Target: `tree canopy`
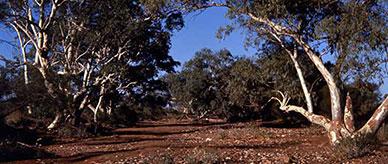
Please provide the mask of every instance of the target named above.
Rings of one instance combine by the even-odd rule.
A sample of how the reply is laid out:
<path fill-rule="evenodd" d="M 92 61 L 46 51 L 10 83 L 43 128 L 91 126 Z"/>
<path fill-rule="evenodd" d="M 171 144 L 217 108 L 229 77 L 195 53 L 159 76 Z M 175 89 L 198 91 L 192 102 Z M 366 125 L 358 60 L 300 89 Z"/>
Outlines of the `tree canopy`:
<path fill-rule="evenodd" d="M 171 32 L 176 29 L 180 29 L 183 25 L 182 18 L 179 13 L 165 5 L 154 5 L 146 1 L 134 1 L 130 0 L 122 1 L 69 1 L 65 0 L 47 1 L 27 1 L 5 1 L 1 3 L 5 8 L 2 24 L 15 31 L 20 42 L 20 48 L 25 69 L 25 79 L 31 78 L 31 71 L 38 70 L 44 82 L 43 83 L 56 106 L 57 115 L 55 120 L 63 119 L 62 116 L 66 114 L 66 119 L 72 118 L 74 124 L 78 124 L 80 116 L 85 109 L 90 109 L 94 114 L 94 121 L 96 121 L 98 110 L 109 114 L 110 112 L 124 102 L 127 104 L 138 103 L 142 104 L 153 96 L 162 94 L 165 90 L 161 81 L 157 79 L 160 72 L 171 72 L 178 63 L 169 56 L 170 40 Z M 34 107 L 34 103 L 29 105 Z"/>

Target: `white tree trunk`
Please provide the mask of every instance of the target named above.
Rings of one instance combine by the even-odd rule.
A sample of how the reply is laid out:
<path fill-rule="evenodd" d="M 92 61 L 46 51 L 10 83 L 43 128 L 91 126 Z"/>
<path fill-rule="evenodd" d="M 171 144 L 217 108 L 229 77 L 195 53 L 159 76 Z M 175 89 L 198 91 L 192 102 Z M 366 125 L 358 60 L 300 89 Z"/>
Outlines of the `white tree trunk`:
<path fill-rule="evenodd" d="M 297 72 L 300 82 L 302 88 L 306 101 L 308 112 L 313 113 L 313 106 L 311 96 L 309 90 L 308 90 L 306 82 L 304 77 L 300 66 L 298 62 L 297 61 L 297 51 L 295 48 L 294 55 L 290 55 L 291 58 L 294 64 L 294 66 Z"/>
<path fill-rule="evenodd" d="M 365 134 L 372 133 L 370 134 L 375 134 L 381 125 L 385 120 L 388 114 L 388 95 L 377 109 L 372 116 L 368 121 L 359 131 L 360 133 Z"/>
<path fill-rule="evenodd" d="M 331 73 L 325 68 L 324 64 L 317 53 L 304 41 L 300 35 L 288 28 L 273 22 L 268 19 L 257 17 L 250 13 L 247 14 L 254 20 L 265 24 L 270 28 L 266 31 L 273 35 L 282 46 L 289 54 L 294 63 L 296 59 L 284 45 L 280 37 L 285 35 L 293 38 L 299 46 L 303 48 L 307 55 L 322 75 L 328 86 L 330 92 L 331 108 L 332 119 L 330 121 L 325 117 L 313 114 L 300 107 L 289 105 L 287 104 L 289 99 L 282 94 L 283 100 L 277 98 L 273 98 L 281 103 L 280 109 L 284 111 L 294 111 L 300 113 L 313 123 L 323 126 L 328 131 L 330 140 L 333 145 L 340 143 L 345 138 L 349 138 L 364 137 L 369 134 L 375 135 L 378 129 L 384 121 L 388 114 L 388 96 L 386 98 L 366 124 L 362 128 L 355 132 L 352 110 L 351 99 L 348 95 L 345 108 L 345 115 L 342 111 L 340 101 L 340 92 Z M 298 70 L 298 76 L 304 76 Z"/>
<path fill-rule="evenodd" d="M 353 116 L 352 107 L 352 101 L 350 96 L 348 92 L 348 94 L 346 98 L 346 103 L 344 113 L 344 122 L 345 126 L 349 132 L 353 133 L 355 130 L 354 120 Z"/>
<path fill-rule="evenodd" d="M 270 31 L 271 35 L 276 39 L 285 50 L 292 60 L 292 61 L 297 72 L 298 77 L 303 91 L 305 98 L 308 111 L 308 112 L 313 113 L 313 105 L 310 92 L 309 91 L 301 68 L 297 60 L 298 53 L 297 52 L 297 48 L 295 45 L 292 53 L 285 45 L 284 45 L 282 40 L 281 40 L 276 32 L 272 31 Z"/>
<path fill-rule="evenodd" d="M 338 88 L 333 77 L 330 73 L 325 67 L 324 64 L 320 58 L 315 53 L 310 46 L 306 43 L 298 36 L 294 36 L 294 38 L 299 45 L 303 48 L 308 56 L 322 75 L 326 82 L 328 86 L 330 94 L 331 106 L 332 121 L 337 121 L 335 122 L 341 123 L 343 120 L 343 116 L 341 107 L 340 102 L 340 93 Z"/>
<path fill-rule="evenodd" d="M 62 113 L 60 112 L 56 112 L 56 115 L 54 119 L 51 124 L 47 127 L 48 130 L 52 130 L 52 129 L 56 128 L 62 117 Z"/>

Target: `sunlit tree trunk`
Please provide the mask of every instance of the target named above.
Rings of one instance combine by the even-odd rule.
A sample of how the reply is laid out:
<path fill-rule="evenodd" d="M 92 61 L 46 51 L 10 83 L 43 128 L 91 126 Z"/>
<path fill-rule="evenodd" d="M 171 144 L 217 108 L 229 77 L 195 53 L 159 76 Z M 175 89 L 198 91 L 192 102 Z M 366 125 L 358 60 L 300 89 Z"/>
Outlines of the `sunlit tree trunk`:
<path fill-rule="evenodd" d="M 284 45 L 282 41 L 276 33 L 277 32 L 271 31 L 270 32 L 271 34 L 285 50 L 292 60 L 295 69 L 296 69 L 299 80 L 304 94 L 308 111 L 308 112 L 313 113 L 313 105 L 311 95 L 307 87 L 307 85 L 301 68 L 298 61 L 297 60 L 298 53 L 297 52 L 297 47 L 295 46 L 293 51 L 291 51 Z"/>
<path fill-rule="evenodd" d="M 60 100 L 64 97 L 58 93 L 58 89 L 55 85 L 55 82 L 53 82 L 52 73 L 49 68 L 50 66 L 50 62 L 48 58 L 49 48 L 49 39 L 50 39 L 47 28 L 48 29 L 52 23 L 58 8 L 60 4 L 67 0 L 57 0 L 49 2 L 47 1 L 33 1 L 34 5 L 38 6 L 38 14 L 34 15 L 32 12 L 32 7 L 28 6 L 26 9 L 27 13 L 26 18 L 17 19 L 11 23 L 15 28 L 15 32 L 22 32 L 25 36 L 25 38 L 19 37 L 19 41 L 28 40 L 32 45 L 35 49 L 35 56 L 34 65 L 39 71 L 43 78 L 45 87 L 47 88 L 49 94 L 54 100 L 58 102 L 56 111 L 56 115 L 52 123 L 48 126 L 48 130 L 54 128 L 61 118 L 63 114 L 61 109 L 65 108 L 64 103 Z M 49 15 L 45 15 L 45 11 L 50 11 Z M 26 68 L 25 69 L 25 73 L 27 73 Z M 25 48 L 22 45 L 21 48 Z M 46 4 L 51 3 L 51 5 Z M 23 20 L 27 19 L 28 21 Z"/>
<path fill-rule="evenodd" d="M 30 83 L 28 75 L 28 69 L 27 62 L 28 64 L 26 53 L 26 46 L 28 45 L 25 40 L 21 35 L 21 31 L 19 31 L 19 29 L 14 25 L 10 25 L 13 27 L 17 34 L 19 42 L 20 49 L 22 57 L 23 67 L 23 72 L 24 82 L 26 86 Z M 27 110 L 28 114 L 32 114 L 32 109 L 30 105 L 27 105 Z"/>
<path fill-rule="evenodd" d="M 327 69 L 317 53 L 313 50 L 307 42 L 305 42 L 299 34 L 286 27 L 277 24 L 265 18 L 256 17 L 254 14 L 248 13 L 251 18 L 256 21 L 264 24 L 268 27 L 267 31 L 276 37 L 280 44 L 285 45 L 280 38 L 286 36 L 293 38 L 297 45 L 302 48 L 318 70 L 326 82 L 330 91 L 331 109 L 332 118 L 330 120 L 322 116 L 314 114 L 300 107 L 287 104 L 289 99 L 285 94 L 281 94 L 283 99 L 275 98 L 280 104 L 280 109 L 287 112 L 292 111 L 299 113 L 306 117 L 311 122 L 323 126 L 328 132 L 330 140 L 333 145 L 340 143 L 343 139 L 350 138 L 361 138 L 370 135 L 375 135 L 378 129 L 384 121 L 388 112 L 388 97 L 386 97 L 380 106 L 376 110 L 369 120 L 361 129 L 357 130 L 354 129 L 354 123 L 351 103 L 351 99 L 348 95 L 344 111 L 341 107 L 340 100 L 340 94 L 339 89 L 331 73 Z M 296 58 L 292 58 L 293 61 Z"/>

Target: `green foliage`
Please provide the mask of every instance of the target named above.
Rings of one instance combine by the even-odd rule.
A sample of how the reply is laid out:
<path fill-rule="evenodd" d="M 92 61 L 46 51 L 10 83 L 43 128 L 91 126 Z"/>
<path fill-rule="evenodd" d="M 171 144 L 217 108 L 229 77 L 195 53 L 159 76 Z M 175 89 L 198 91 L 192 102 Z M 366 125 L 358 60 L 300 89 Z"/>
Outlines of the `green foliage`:
<path fill-rule="evenodd" d="M 169 86 L 169 89 L 174 99 L 179 103 L 178 105 L 188 109 L 191 109 L 193 114 L 199 115 L 207 111 L 211 111 L 212 113 L 217 115 L 221 114 L 220 109 L 228 103 L 223 98 L 224 94 L 222 92 L 223 82 L 221 81 L 227 68 L 230 67 L 231 62 L 234 60 L 229 52 L 225 50 L 215 53 L 208 49 L 204 49 L 196 53 L 195 57 L 184 64 L 182 72 L 175 74 L 170 74 L 165 77 L 165 80 Z"/>
<path fill-rule="evenodd" d="M 206 111 L 216 116 L 226 118 L 230 121 L 236 121 L 248 119 L 257 118 L 263 108 L 268 108 L 267 102 L 273 94 L 273 90 L 286 90 L 297 104 L 303 104 L 303 97 L 295 70 L 287 55 L 281 54 L 285 52 L 274 51 L 268 52 L 272 55 L 263 55 L 257 59 L 240 57 L 240 58 L 233 57 L 228 51 L 224 50 L 214 53 L 208 49 L 204 49 L 196 53 L 195 57 L 184 64 L 182 72 L 169 74 L 163 79 L 168 85 L 177 107 L 181 107 L 192 110 L 192 114 L 200 115 Z M 310 68 L 311 72 L 305 72 L 311 85 L 317 77 L 314 68 Z M 284 83 L 284 81 L 289 81 L 293 83 Z M 272 111 L 269 108 L 266 112 Z"/>
<path fill-rule="evenodd" d="M 242 58 L 235 61 L 231 67 L 228 73 L 226 80 L 226 84 L 225 91 L 228 95 L 231 104 L 238 106 L 242 108 L 247 107 L 251 105 L 257 105 L 261 99 L 260 95 L 263 91 L 262 80 L 258 70 L 260 69 L 258 65 L 254 64 L 252 60 L 243 58 Z"/>
<path fill-rule="evenodd" d="M 82 0 L 84 1 L 66 1 L 59 6 L 52 22 L 43 29 L 35 27 L 38 23 L 39 7 L 35 1 L 20 1 L 2 2 L 0 8 L 3 4 L 14 14 L 6 15 L 0 23 L 6 27 L 11 28 L 10 23 L 24 19 L 28 19 L 28 13 L 23 10 L 30 7 L 34 18 L 29 26 L 33 26 L 40 32 L 46 33 L 49 41 L 46 54 L 41 54 L 46 58 L 50 58 L 47 68 L 41 69 L 39 64 L 33 65 L 36 47 L 30 42 L 32 48 L 27 48 L 27 63 L 31 84 L 27 86 L 18 82 L 18 87 L 14 87 L 9 91 L 19 99 L 24 99 L 22 107 L 31 106 L 37 117 L 52 117 L 52 111 L 59 111 L 66 115 L 66 121 L 76 123 L 83 112 L 89 110 L 89 105 L 96 107 L 103 95 L 101 106 L 105 112 L 109 109 L 114 110 L 120 106 L 133 107 L 137 110 L 148 108 L 151 114 L 153 109 L 159 109 L 166 104 L 170 97 L 163 82 L 158 77 L 162 72 L 174 72 L 174 67 L 179 64 L 169 56 L 171 33 L 183 27 L 182 12 L 172 8 L 173 4 L 162 1 L 151 1 L 123 0 L 103 1 Z M 16 71 L 17 79 L 22 83 L 23 71 L 19 65 L 6 67 Z M 51 8 L 53 1 L 42 1 L 47 9 Z M 50 10 L 43 10 L 44 17 L 50 17 Z M 22 32 L 21 37 L 26 40 L 32 39 Z M 35 97 L 27 96 L 22 96 L 33 93 Z M 87 100 L 85 106 L 81 104 Z"/>
<path fill-rule="evenodd" d="M 338 76 L 338 80 L 349 83 L 358 78 L 362 78 L 364 81 L 373 82 L 377 81 L 381 83 L 384 75 L 387 70 L 382 69 L 387 60 L 386 52 L 387 40 L 387 27 L 385 14 L 387 10 L 382 1 L 358 1 L 354 0 L 346 1 L 275 1 L 272 3 L 264 3 L 264 6 L 259 3 L 255 3 L 254 12 L 258 15 L 290 28 L 289 29 L 299 34 L 312 45 L 319 54 L 324 54 L 326 51 L 336 59 L 335 67 L 333 72 L 334 76 Z"/>
<path fill-rule="evenodd" d="M 16 68 L 12 66 L 6 65 L 6 67 L 0 67 L 0 108 L 3 109 L 21 110 L 25 114 L 27 110 L 27 105 L 34 109 L 33 117 L 40 119 L 49 117 L 53 117 L 54 112 L 53 108 L 55 107 L 52 100 L 48 94 L 46 89 L 43 84 L 43 81 L 40 75 L 36 69 L 31 69 L 29 76 L 30 82 L 27 86 L 25 83 L 22 70 Z"/>

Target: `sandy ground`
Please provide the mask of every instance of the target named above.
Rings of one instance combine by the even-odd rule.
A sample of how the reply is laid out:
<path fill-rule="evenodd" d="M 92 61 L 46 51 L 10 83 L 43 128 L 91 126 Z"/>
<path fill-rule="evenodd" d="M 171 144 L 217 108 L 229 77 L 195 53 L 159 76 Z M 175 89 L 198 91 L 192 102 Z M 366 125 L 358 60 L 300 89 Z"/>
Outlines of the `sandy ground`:
<path fill-rule="evenodd" d="M 221 122 L 217 122 L 202 124 L 195 124 L 185 121 L 164 120 L 156 122 L 147 121 L 138 123 L 136 127 L 119 129 L 115 130 L 114 135 L 83 139 L 60 139 L 55 144 L 41 147 L 47 151 L 56 154 L 57 158 L 43 159 L 37 159 L 11 162 L 15 163 L 128 163 L 388 163 L 388 147 L 384 146 L 370 154 L 361 158 L 349 160 L 341 160 L 333 154 L 323 129 L 315 126 L 307 128 L 269 128 L 263 127 L 261 122 L 256 122 L 229 124 Z"/>

